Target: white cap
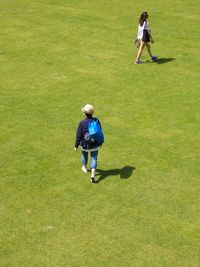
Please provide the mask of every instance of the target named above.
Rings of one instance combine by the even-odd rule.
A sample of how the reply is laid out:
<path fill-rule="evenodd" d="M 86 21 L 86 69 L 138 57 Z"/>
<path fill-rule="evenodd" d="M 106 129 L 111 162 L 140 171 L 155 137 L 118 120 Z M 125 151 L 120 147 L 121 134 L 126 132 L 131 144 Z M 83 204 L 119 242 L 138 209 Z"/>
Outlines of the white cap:
<path fill-rule="evenodd" d="M 93 114 L 94 113 L 94 109 L 92 105 L 88 104 L 87 104 L 81 109 L 83 113 L 89 114 Z"/>

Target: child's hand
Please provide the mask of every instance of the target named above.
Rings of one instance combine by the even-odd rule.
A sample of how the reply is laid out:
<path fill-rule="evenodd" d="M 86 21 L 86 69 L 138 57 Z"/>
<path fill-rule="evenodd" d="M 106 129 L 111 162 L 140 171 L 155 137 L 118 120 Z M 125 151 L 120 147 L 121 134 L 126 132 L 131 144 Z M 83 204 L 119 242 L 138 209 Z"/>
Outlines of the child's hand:
<path fill-rule="evenodd" d="M 74 150 L 77 151 L 77 149 L 78 148 L 74 147 Z"/>

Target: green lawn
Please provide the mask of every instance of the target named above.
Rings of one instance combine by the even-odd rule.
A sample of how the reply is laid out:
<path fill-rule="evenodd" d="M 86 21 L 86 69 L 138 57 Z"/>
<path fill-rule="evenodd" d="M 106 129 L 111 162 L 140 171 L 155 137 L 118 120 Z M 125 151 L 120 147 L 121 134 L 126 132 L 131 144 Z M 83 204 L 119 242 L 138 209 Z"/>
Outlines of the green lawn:
<path fill-rule="evenodd" d="M 0 0 L 0 7 L 0 53 L 1 73 L 0 77 L 1 97 L 1 141 L 0 214 L 1 218 L 0 229 L 0 266 L 5 267 L 59 266 L 80 267 L 200 267 L 200 174 L 199 170 L 200 154 L 200 119 L 199 106 L 200 98 L 199 73 L 200 67 L 199 44 L 200 3 L 196 0 L 131 1 L 107 0 L 53 0 Z M 103 127 L 105 136 L 105 143 L 99 154 L 98 173 L 99 183 L 91 185 L 89 175 L 83 174 L 80 169 L 80 151 L 74 152 L 75 131 L 78 123 L 83 117 L 81 107 L 87 103 L 93 104 Z M 146 62 L 141 65 L 134 65 L 136 50 L 132 43 L 136 35 L 139 14 L 145 10 L 149 12 L 149 21 L 155 41 L 151 51 L 160 58 L 157 62 L 149 63 L 146 50 L 141 58 Z"/>

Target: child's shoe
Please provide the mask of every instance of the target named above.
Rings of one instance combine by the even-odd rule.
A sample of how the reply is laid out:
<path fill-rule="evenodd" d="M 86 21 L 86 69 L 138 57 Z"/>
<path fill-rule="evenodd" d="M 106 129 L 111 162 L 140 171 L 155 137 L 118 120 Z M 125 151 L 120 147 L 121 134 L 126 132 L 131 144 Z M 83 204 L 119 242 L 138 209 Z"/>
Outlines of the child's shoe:
<path fill-rule="evenodd" d="M 93 167 L 91 170 L 91 181 L 92 183 L 96 183 L 95 176 L 95 169 Z"/>
<path fill-rule="evenodd" d="M 91 177 L 91 183 L 96 183 L 95 177 Z"/>
<path fill-rule="evenodd" d="M 88 171 L 86 166 L 84 165 L 83 164 L 82 168 L 81 168 L 84 173 L 87 173 Z"/>

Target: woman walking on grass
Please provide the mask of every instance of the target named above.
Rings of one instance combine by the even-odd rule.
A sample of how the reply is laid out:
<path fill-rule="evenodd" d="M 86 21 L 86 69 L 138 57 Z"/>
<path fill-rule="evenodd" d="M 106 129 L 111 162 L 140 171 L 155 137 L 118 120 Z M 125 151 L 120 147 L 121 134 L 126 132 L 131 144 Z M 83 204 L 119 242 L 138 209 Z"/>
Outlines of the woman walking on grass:
<path fill-rule="evenodd" d="M 103 144 L 104 140 L 103 134 L 100 122 L 97 118 L 93 118 L 94 109 L 92 105 L 88 104 L 87 104 L 82 108 L 82 112 L 85 114 L 86 118 L 79 123 L 76 133 L 76 139 L 74 149 L 76 151 L 80 144 L 80 146 L 82 151 L 82 171 L 85 173 L 89 172 L 88 171 L 87 167 L 88 159 L 88 153 L 90 153 L 91 157 L 91 165 L 90 163 L 91 171 L 91 181 L 92 183 L 96 183 L 95 177 L 95 173 L 97 166 L 97 161 L 98 151 L 99 147 Z M 94 135 L 90 136 L 92 131 L 93 131 Z"/>
<path fill-rule="evenodd" d="M 157 58 L 157 56 L 153 56 L 151 51 L 150 42 L 154 43 L 149 26 L 148 21 L 147 22 L 148 17 L 149 17 L 147 12 L 143 12 L 140 17 L 139 22 L 138 29 L 138 33 L 137 38 L 140 40 L 140 44 L 136 59 L 135 64 L 141 64 L 142 62 L 140 59 L 142 53 L 145 46 L 147 47 L 147 50 L 150 57 L 150 61 L 155 61 Z"/>

